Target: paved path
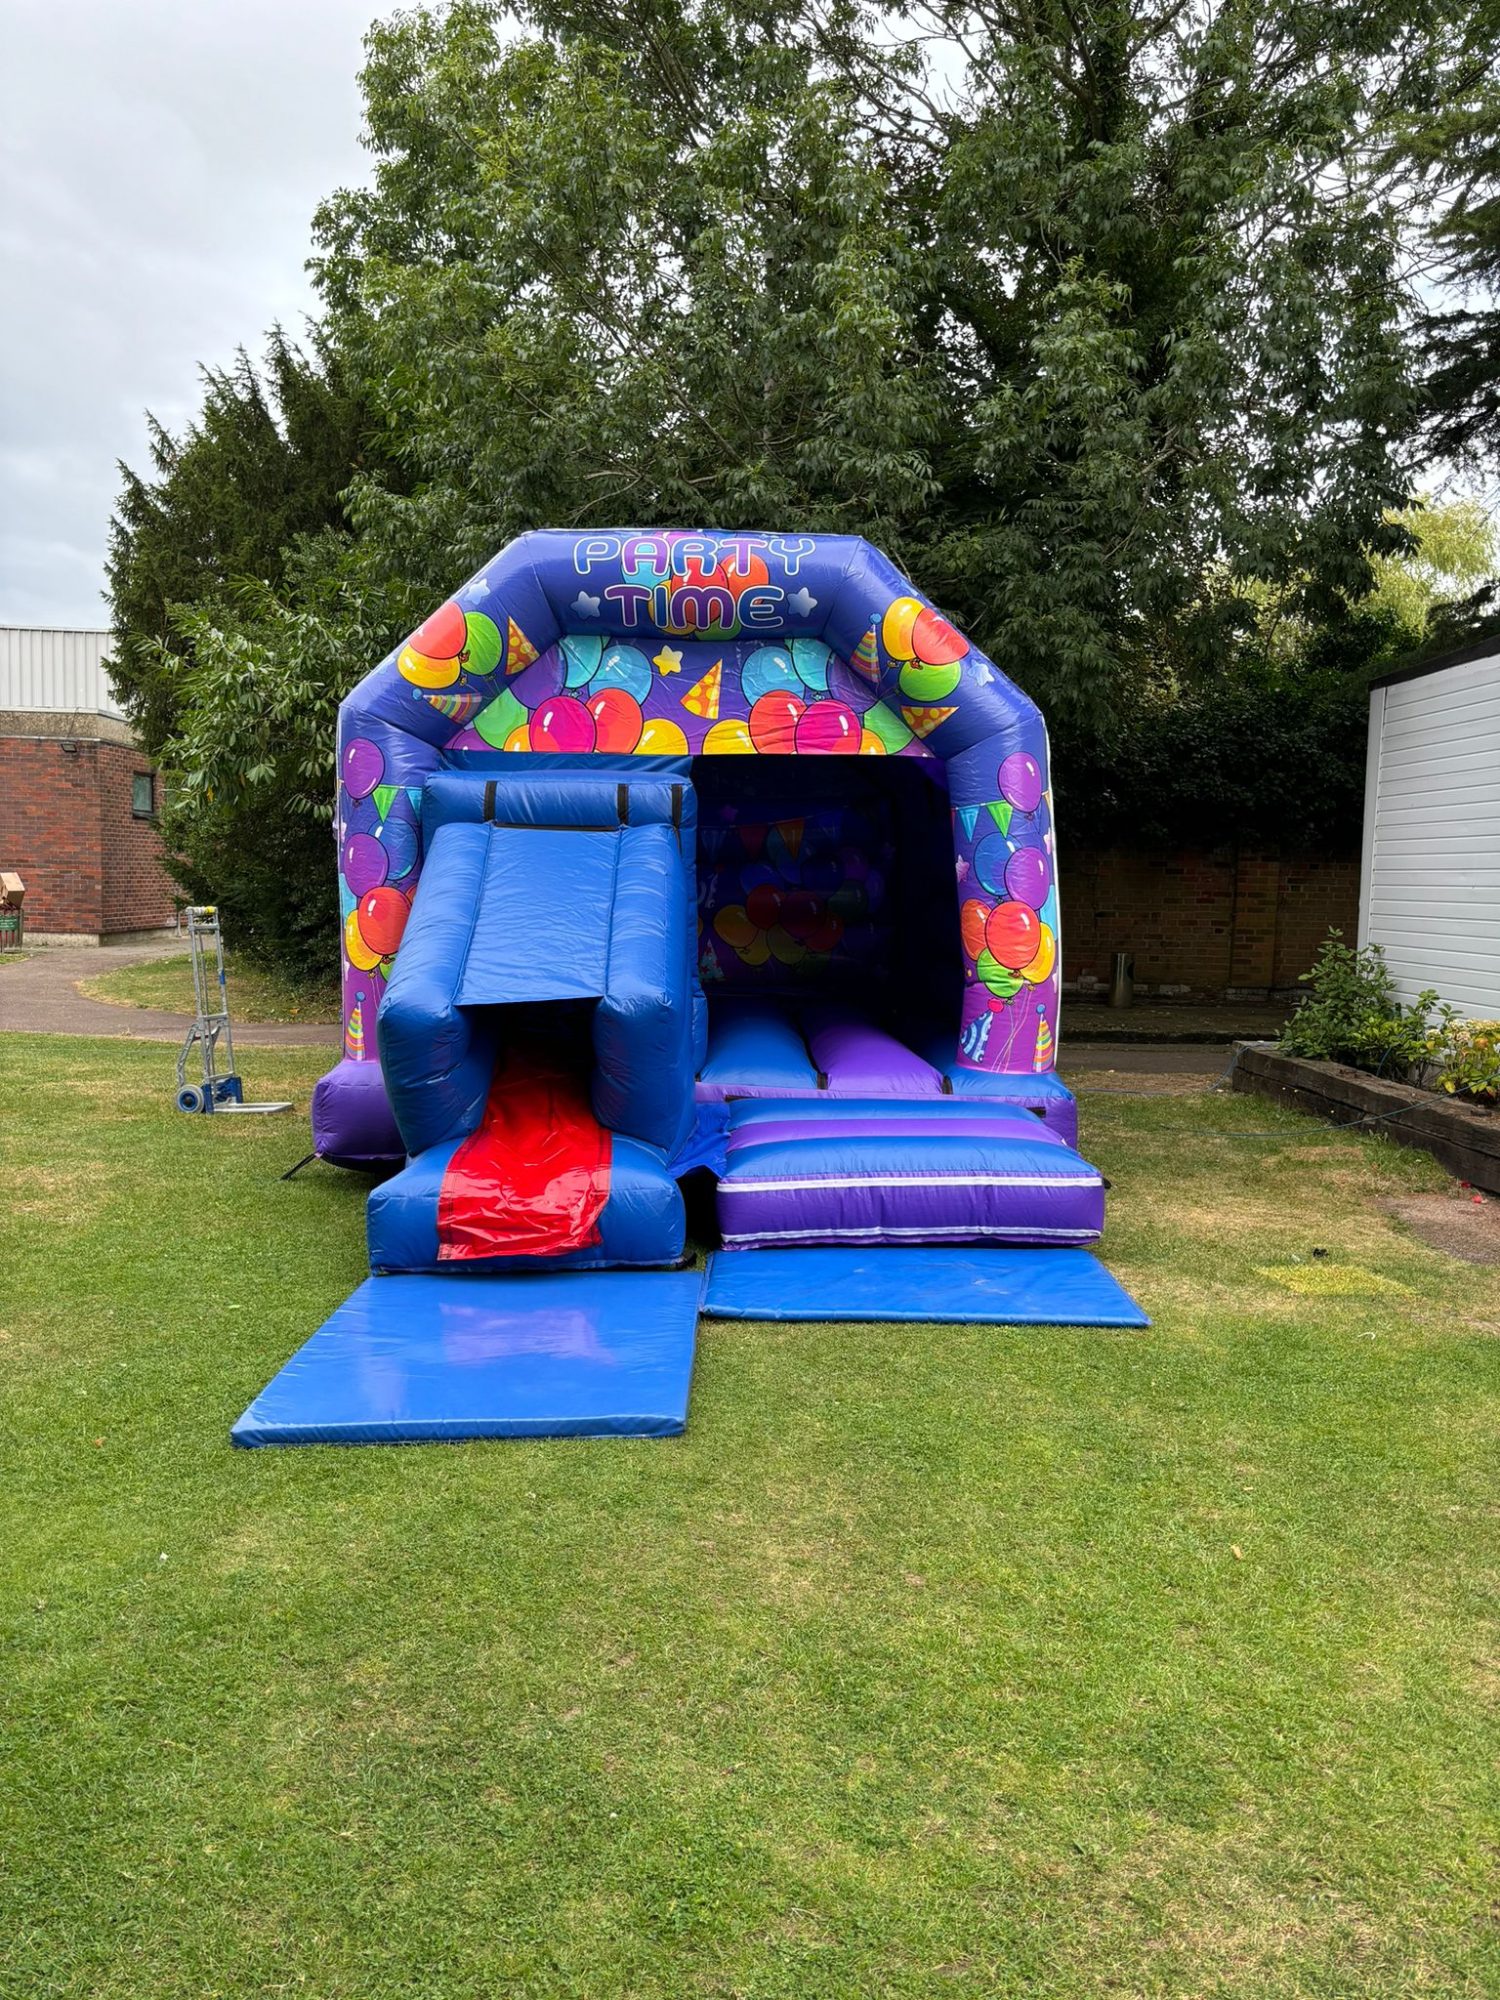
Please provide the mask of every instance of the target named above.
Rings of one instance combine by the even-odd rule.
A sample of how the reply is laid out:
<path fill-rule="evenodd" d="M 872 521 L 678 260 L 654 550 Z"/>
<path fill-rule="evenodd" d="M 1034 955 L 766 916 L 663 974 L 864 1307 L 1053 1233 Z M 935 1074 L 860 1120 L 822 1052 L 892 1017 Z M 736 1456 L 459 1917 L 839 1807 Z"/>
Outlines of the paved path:
<path fill-rule="evenodd" d="M 87 997 L 77 990 L 78 982 L 148 960 L 182 955 L 183 947 L 174 936 L 137 945 L 38 947 L 31 956 L 15 964 L 0 966 L 0 1031 L 54 1033 L 182 1042 L 192 1017 L 167 1011 L 117 1006 Z M 232 1023 L 236 1044 L 245 1047 L 302 1046 L 338 1046 L 340 1029 L 332 1025 Z"/>
<path fill-rule="evenodd" d="M 176 937 L 128 946 L 38 948 L 28 960 L 0 968 L 0 1031 L 48 1032 L 181 1042 L 191 1017 L 165 1011 L 122 1007 L 89 998 L 77 990 L 78 982 L 130 965 L 183 953 Z M 1135 1043 L 1100 1041 L 1064 1034 L 1061 1069 L 1087 1073 L 1087 1087 L 1105 1089 L 1116 1078 L 1123 1089 L 1138 1077 L 1176 1077 L 1200 1085 L 1205 1078 L 1216 1078 L 1228 1066 L 1231 1044 L 1158 1040 Z M 246 1047 L 339 1045 L 339 1029 L 333 1025 L 235 1024 L 235 1041 Z"/>

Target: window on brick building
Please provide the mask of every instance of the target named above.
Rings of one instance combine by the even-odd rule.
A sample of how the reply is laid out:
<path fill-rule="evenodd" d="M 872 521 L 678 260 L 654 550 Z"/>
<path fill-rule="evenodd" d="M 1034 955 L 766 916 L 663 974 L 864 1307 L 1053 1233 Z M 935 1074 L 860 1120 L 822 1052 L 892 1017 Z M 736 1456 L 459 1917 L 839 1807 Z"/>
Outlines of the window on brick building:
<path fill-rule="evenodd" d="M 132 776 L 132 815 L 137 818 L 154 819 L 156 814 L 155 776 L 150 772 L 138 772 Z"/>

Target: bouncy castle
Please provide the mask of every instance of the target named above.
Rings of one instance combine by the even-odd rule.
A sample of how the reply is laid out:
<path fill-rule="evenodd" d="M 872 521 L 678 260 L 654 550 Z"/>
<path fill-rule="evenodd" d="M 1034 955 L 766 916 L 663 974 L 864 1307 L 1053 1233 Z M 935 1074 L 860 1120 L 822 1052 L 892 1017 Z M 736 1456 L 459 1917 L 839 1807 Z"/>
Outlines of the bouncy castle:
<path fill-rule="evenodd" d="M 629 531 L 529 534 L 510 544 L 359 684 L 340 709 L 336 819 L 342 911 L 343 1057 L 314 1094 L 314 1148 L 327 1161 L 385 1171 L 367 1206 L 371 1277 L 235 1426 L 240 1443 L 680 1429 L 696 1316 L 1142 1323 L 1139 1312 L 1086 1250 L 1103 1229 L 1103 1178 L 1077 1152 L 1076 1104 L 1055 1073 L 1060 970 L 1056 840 L 1045 727 L 1036 707 L 875 549 L 854 537 Z M 703 1275 L 688 1262 L 684 1178 L 712 1175 L 719 1245 Z M 639 1341 L 661 1362 L 662 1382 L 643 1386 Z"/>

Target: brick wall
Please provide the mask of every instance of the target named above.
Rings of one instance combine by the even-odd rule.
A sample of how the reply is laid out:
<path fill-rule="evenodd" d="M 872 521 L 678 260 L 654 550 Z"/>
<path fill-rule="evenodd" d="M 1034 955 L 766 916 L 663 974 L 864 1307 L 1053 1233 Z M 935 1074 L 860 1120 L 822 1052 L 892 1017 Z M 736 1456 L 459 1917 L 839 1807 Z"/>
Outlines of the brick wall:
<path fill-rule="evenodd" d="M 1196 997 L 1284 992 L 1296 988 L 1297 976 L 1310 965 L 1330 926 L 1340 927 L 1352 941 L 1358 926 L 1359 867 L 1358 859 L 1279 856 L 1233 850 L 1148 853 L 1123 850 L 1074 850 L 1062 844 L 1060 869 L 1065 983 L 1085 988 L 1108 982 L 1113 953 L 1120 948 L 1134 953 L 1137 991 Z"/>
<path fill-rule="evenodd" d="M 173 887 L 161 861 L 160 839 L 154 822 L 132 816 L 131 781 L 136 772 L 150 770 L 149 760 L 127 743 L 85 738 L 0 735 L 0 868 L 20 874 L 26 886 L 25 919 L 29 931 L 100 936 L 168 926 L 174 915 Z"/>
<path fill-rule="evenodd" d="M 103 743 L 99 747 L 99 799 L 102 875 L 102 933 L 109 934 L 158 928 L 173 921 L 175 910 L 172 882 L 163 869 L 161 839 L 155 820 L 134 817 L 132 806 L 132 782 L 136 774 L 151 771 L 150 760 L 131 747 Z"/>

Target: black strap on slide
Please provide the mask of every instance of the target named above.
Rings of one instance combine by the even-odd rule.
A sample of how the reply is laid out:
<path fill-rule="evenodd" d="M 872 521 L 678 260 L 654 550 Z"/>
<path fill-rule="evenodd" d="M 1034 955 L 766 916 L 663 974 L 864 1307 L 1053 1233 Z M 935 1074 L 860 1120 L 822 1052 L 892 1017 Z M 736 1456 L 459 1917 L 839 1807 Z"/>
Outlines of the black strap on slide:
<path fill-rule="evenodd" d="M 629 789 L 628 784 L 621 782 L 617 787 L 617 798 L 616 802 L 617 818 L 619 825 L 623 827 L 629 825 Z"/>
<path fill-rule="evenodd" d="M 671 786 L 671 805 L 672 825 L 679 849 L 681 849 L 681 834 L 684 788 L 678 783 Z"/>
<path fill-rule="evenodd" d="M 490 823 L 494 822 L 497 786 L 494 778 L 485 782 L 483 801 L 483 820 Z"/>

